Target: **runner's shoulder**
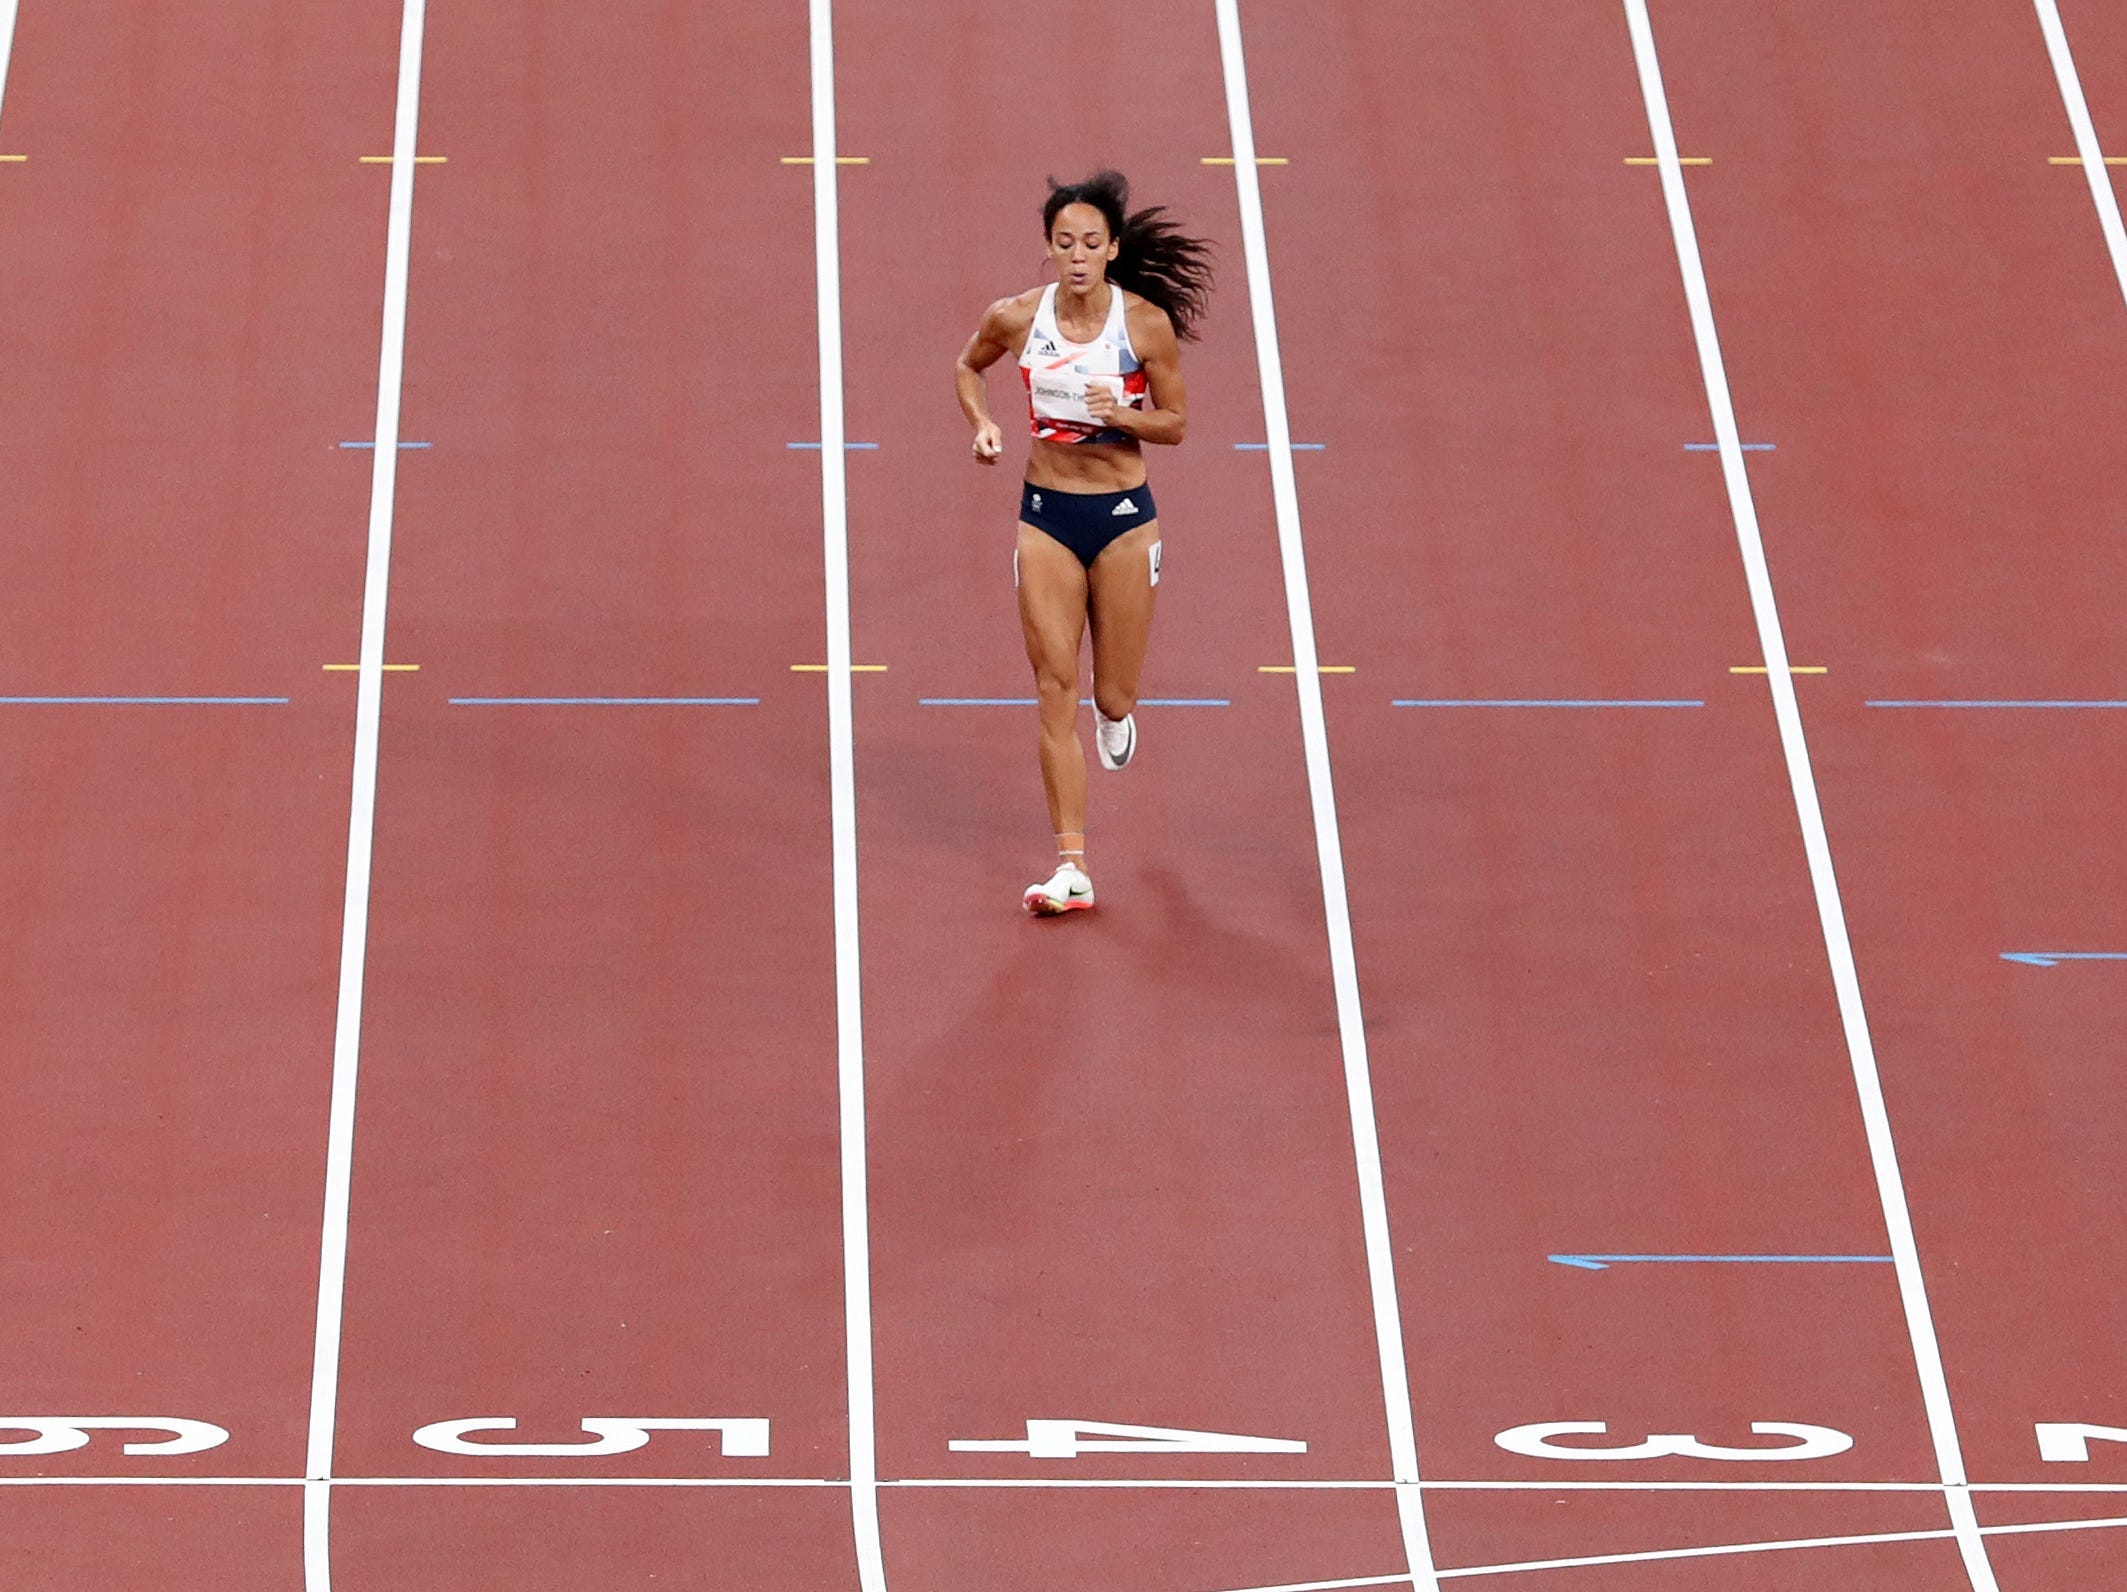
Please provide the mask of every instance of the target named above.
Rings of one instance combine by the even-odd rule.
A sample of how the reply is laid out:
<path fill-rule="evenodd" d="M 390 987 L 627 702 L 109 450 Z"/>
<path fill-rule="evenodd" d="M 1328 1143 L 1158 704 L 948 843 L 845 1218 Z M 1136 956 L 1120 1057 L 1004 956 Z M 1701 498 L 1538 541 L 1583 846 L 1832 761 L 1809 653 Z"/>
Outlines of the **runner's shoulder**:
<path fill-rule="evenodd" d="M 1133 342 L 1148 341 L 1170 346 L 1176 340 L 1171 316 L 1166 309 L 1135 291 L 1123 289 L 1125 316 Z"/>
<path fill-rule="evenodd" d="M 998 341 L 1015 344 L 1023 341 L 1034 320 L 1044 289 L 1037 286 L 1024 292 L 995 300 L 984 313 L 983 332 Z"/>

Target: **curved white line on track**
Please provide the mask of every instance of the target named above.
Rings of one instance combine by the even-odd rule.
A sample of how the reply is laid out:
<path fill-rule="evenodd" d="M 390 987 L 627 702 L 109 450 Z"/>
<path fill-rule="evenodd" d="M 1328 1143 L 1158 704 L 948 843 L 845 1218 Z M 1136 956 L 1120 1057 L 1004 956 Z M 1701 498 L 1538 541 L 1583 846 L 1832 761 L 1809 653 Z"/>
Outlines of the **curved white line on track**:
<path fill-rule="evenodd" d="M 1675 247 L 1779 732 L 1899 1287 L 1929 1428 L 1949 1514 L 1974 1592 L 1998 1592 L 1967 1486 L 1968 1480 L 1835 871 L 1720 346 L 1646 0 L 1623 0 Z"/>
<path fill-rule="evenodd" d="M 827 676 L 829 726 L 838 1081 L 850 1482 L 854 1542 L 862 1592 L 886 1592 L 878 1505 L 856 829 L 843 366 L 832 0 L 809 0 L 817 300 Z"/>
<path fill-rule="evenodd" d="M 2127 299 L 2127 226 L 2123 226 L 2120 206 L 2093 122 L 2056 0 L 2033 0 L 2059 88 L 2123 299 Z"/>
<path fill-rule="evenodd" d="M 373 847 L 387 600 L 399 437 L 425 0 L 404 0 L 388 220 L 383 312 L 363 606 L 345 891 L 304 1500 L 305 1592 L 330 1592 L 330 1479 L 336 1428 L 358 1066 Z"/>
<path fill-rule="evenodd" d="M 1358 1179 L 1380 1375 L 1401 1530 L 1411 1581 L 1420 1592 L 1436 1589 L 1422 1499 L 1413 1412 L 1379 1141 L 1336 806 L 1277 328 L 1238 0 L 1217 0 L 1216 13 L 1278 534 L 1335 1000 Z"/>
<path fill-rule="evenodd" d="M 1695 1559 L 1739 1557 L 1777 1552 L 1952 1540 L 1959 1534 L 1954 1530 L 1934 1530 L 1762 1541 L 1666 1550 L 1515 1562 L 1437 1571 L 1441 1581 L 1560 1570 Z M 2127 1517 L 2046 1522 L 1980 1528 L 1983 1536 L 1998 1536 L 2127 1529 Z M 1343 1592 L 1348 1589 L 1409 1585 L 1407 1575 L 1304 1582 L 1236 1589 L 1240 1592 Z"/>

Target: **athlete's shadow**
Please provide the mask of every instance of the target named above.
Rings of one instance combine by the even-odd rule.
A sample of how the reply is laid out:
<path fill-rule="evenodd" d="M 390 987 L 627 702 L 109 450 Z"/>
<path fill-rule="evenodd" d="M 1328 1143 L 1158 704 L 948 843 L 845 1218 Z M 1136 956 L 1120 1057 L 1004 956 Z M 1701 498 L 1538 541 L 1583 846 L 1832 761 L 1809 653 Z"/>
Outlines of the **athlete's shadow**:
<path fill-rule="evenodd" d="M 1151 864 L 1127 881 L 1132 909 L 1115 913 L 1108 924 L 1123 936 L 1152 987 L 1152 997 L 1169 1010 L 1193 1019 L 1200 1009 L 1211 1033 L 1238 1028 L 1250 1034 L 1336 1035 L 1336 1015 L 1319 907 L 1295 892 L 1301 933 L 1280 935 L 1274 928 L 1255 931 L 1218 920 L 1184 875 L 1167 865 Z M 1254 888 L 1275 891 L 1276 883 L 1259 879 Z M 1277 925 L 1285 914 L 1274 912 L 1260 915 Z"/>

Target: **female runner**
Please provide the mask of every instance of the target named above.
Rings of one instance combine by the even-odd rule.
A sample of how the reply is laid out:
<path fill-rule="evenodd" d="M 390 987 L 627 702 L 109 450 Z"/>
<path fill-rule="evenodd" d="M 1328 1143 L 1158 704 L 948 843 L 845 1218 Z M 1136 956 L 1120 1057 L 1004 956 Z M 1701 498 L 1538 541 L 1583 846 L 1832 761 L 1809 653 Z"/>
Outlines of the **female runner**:
<path fill-rule="evenodd" d="M 1007 353 L 1016 353 L 1028 395 L 1032 432 L 1014 556 L 1019 612 L 1038 691 L 1041 770 L 1059 857 L 1055 873 L 1023 894 L 1027 911 L 1046 916 L 1094 906 L 1094 892 L 1085 864 L 1086 765 L 1077 732 L 1079 642 L 1091 623 L 1097 749 L 1104 769 L 1123 769 L 1136 752 L 1135 706 L 1160 574 L 1160 533 L 1140 445 L 1181 443 L 1186 430 L 1186 400 L 1177 344 L 1192 337 L 1211 285 L 1206 243 L 1182 235 L 1158 207 L 1128 212 L 1128 184 L 1120 173 L 1104 170 L 1081 184 L 1051 185 L 1042 220 L 1057 281 L 992 303 L 956 364 L 959 403 L 974 429 L 973 456 L 993 467 L 1002 453 L 1002 431 L 988 414 L 983 372 Z"/>

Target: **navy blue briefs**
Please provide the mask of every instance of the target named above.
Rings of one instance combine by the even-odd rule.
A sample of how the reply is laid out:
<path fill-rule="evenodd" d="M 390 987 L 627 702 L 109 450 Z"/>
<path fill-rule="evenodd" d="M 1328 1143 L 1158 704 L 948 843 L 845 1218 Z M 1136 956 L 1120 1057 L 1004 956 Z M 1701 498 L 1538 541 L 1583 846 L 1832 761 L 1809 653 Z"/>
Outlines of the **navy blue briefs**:
<path fill-rule="evenodd" d="M 1110 493 L 1070 492 L 1027 484 L 1023 488 L 1020 518 L 1068 547 L 1089 569 L 1101 552 L 1119 536 L 1155 519 L 1158 512 L 1148 486 Z"/>

